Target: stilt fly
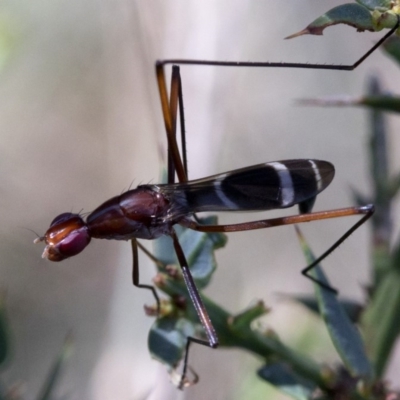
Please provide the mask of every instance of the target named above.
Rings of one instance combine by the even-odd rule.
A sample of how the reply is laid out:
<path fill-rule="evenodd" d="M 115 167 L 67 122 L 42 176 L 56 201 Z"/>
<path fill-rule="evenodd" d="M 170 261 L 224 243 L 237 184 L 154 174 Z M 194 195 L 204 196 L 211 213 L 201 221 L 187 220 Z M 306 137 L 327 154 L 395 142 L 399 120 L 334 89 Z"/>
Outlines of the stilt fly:
<path fill-rule="evenodd" d="M 79 254 L 90 242 L 92 238 L 122 240 L 153 239 L 165 235 L 171 236 L 182 269 L 182 273 L 194 306 L 207 335 L 207 341 L 189 337 L 188 341 L 182 378 L 182 385 L 185 379 L 190 341 L 216 348 L 218 344 L 218 337 L 192 277 L 185 257 L 174 229 L 176 224 L 202 232 L 230 232 L 257 229 L 350 215 L 363 214 L 363 218 L 359 221 L 314 263 L 302 271 L 304 275 L 330 290 L 334 290 L 306 273 L 336 248 L 341 242 L 362 224 L 373 214 L 374 209 L 372 205 L 311 213 L 316 196 L 330 184 L 334 176 L 334 166 L 326 161 L 307 159 L 297 159 L 265 163 L 201 179 L 179 183 L 154 185 L 143 185 L 112 198 L 105 202 L 87 216 L 86 221 L 78 214 L 64 213 L 56 217 L 43 237 L 38 238 L 36 242 L 44 241 L 46 245 L 42 256 L 52 261 L 60 261 Z M 301 214 L 292 216 L 230 225 L 200 225 L 192 217 L 194 213 L 208 211 L 261 211 L 291 207 L 297 204 Z M 154 287 L 139 284 L 138 264 L 134 264 L 134 284 L 152 290 L 159 305 L 159 301 Z"/>
<path fill-rule="evenodd" d="M 142 185 L 133 190 L 128 191 L 107 201 L 89 214 L 85 222 L 79 214 L 63 213 L 54 219 L 45 235 L 38 240 L 47 243 L 42 256 L 52 261 L 60 261 L 78 254 L 89 244 L 92 238 L 122 240 L 128 240 L 132 238 L 145 239 L 154 239 L 164 235 L 172 235 L 174 224 L 180 224 L 194 229 L 209 231 L 209 226 L 202 227 L 190 218 L 192 214 L 205 211 L 262 211 L 280 208 L 288 208 L 298 203 L 303 212 L 307 212 L 316 195 L 326 188 L 334 177 L 334 166 L 326 161 L 300 159 L 266 163 L 197 180 L 174 184 Z M 221 230 L 227 231 L 222 226 Z"/>
<path fill-rule="evenodd" d="M 312 264 L 301 272 L 315 281 L 308 271 L 329 254 L 374 213 L 373 205 L 315 212 L 311 212 L 316 196 L 328 186 L 333 179 L 335 170 L 332 164 L 326 161 L 303 159 L 269 162 L 189 182 L 187 175 L 186 148 L 182 87 L 179 66 L 173 65 L 170 95 L 168 99 L 164 69 L 167 64 L 295 68 L 338 70 L 353 70 L 399 28 L 398 24 L 353 65 L 322 65 L 318 64 L 202 61 L 194 60 L 165 60 L 156 62 L 156 73 L 168 143 L 168 184 L 152 185 L 142 185 L 110 199 L 88 215 L 86 222 L 79 214 L 63 213 L 54 219 L 45 235 L 35 240 L 47 244 L 42 256 L 52 261 L 61 261 L 78 254 L 95 238 L 122 240 L 131 240 L 134 258 L 133 273 L 133 285 L 152 290 L 159 306 L 158 295 L 152 286 L 140 284 L 137 260 L 137 239 L 152 239 L 165 235 L 171 236 L 190 297 L 206 334 L 207 340 L 188 337 L 180 387 L 184 387 L 190 343 L 194 342 L 214 348 L 218 346 L 218 337 L 192 277 L 186 259 L 175 232 L 174 225 L 178 224 L 191 229 L 204 232 L 232 232 L 257 229 L 353 215 L 364 216 Z M 298 204 L 300 214 L 292 216 L 228 225 L 200 225 L 193 217 L 195 213 L 206 211 L 260 211 L 290 207 Z M 176 134 L 178 107 L 182 144 L 182 158 L 179 151 Z M 320 282 L 316 281 L 329 290 L 335 290 Z M 175 184 L 175 173 L 180 182 Z"/>

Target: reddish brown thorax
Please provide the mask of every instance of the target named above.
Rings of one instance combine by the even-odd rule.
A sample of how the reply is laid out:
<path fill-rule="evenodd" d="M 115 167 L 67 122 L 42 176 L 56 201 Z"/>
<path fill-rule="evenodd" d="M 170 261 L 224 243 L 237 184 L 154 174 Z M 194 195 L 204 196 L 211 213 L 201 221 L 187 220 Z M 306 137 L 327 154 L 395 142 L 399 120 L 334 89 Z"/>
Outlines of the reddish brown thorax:
<path fill-rule="evenodd" d="M 92 237 L 109 239 L 126 240 L 133 238 L 152 239 L 161 236 L 169 231 L 170 225 L 166 226 L 164 223 L 168 217 L 169 203 L 162 194 L 154 190 L 154 186 L 141 186 L 136 189 L 128 191 L 105 202 L 90 214 L 87 219 L 87 223 Z"/>

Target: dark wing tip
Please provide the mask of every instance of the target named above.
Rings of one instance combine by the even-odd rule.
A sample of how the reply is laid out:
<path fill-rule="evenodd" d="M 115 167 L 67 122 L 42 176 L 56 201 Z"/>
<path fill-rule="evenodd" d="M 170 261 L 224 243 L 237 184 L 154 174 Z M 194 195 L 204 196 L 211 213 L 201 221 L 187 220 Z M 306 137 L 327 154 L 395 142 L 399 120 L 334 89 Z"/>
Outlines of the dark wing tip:
<path fill-rule="evenodd" d="M 317 176 L 319 175 L 320 179 L 319 190 L 320 191 L 324 190 L 332 181 L 334 177 L 335 173 L 335 169 L 333 164 L 327 161 L 317 160 L 309 160 L 314 163 L 318 171 Z"/>

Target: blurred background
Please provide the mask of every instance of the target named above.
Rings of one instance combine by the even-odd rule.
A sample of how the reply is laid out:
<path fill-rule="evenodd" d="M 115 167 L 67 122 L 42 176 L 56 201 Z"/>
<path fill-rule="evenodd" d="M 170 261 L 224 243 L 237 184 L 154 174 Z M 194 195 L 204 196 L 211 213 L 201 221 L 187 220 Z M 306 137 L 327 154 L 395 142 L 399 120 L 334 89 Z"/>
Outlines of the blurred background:
<path fill-rule="evenodd" d="M 154 302 L 150 294 L 132 287 L 130 245 L 124 242 L 94 241 L 83 254 L 57 265 L 41 259 L 42 245 L 33 245 L 33 230 L 42 235 L 56 215 L 67 211 L 88 212 L 107 199 L 141 183 L 157 183 L 163 162 L 160 156 L 166 144 L 154 72 L 155 59 L 176 58 L 351 64 L 370 48 L 379 35 L 357 33 L 349 27 L 339 26 L 328 29 L 323 37 L 303 37 L 285 42 L 282 38 L 300 30 L 319 15 L 344 1 L 311 1 L 175 0 L 57 0 L 34 2 L 26 0 L 1 1 L 0 18 L 4 32 L 0 91 L 1 289 L 5 291 L 14 352 L 1 376 L 6 384 L 18 384 L 26 399 L 34 399 L 68 331 L 74 333 L 75 349 L 58 390 L 60 398 L 97 400 L 132 399 L 229 399 L 284 398 L 253 376 L 261 361 L 238 350 L 195 348 L 191 354 L 191 363 L 202 378 L 199 384 L 182 394 L 170 384 L 164 367 L 151 359 L 147 349 L 147 333 L 153 321 L 144 315 L 143 305 Z M 293 158 L 316 158 L 331 161 L 336 167 L 335 181 L 318 198 L 315 211 L 352 205 L 350 187 L 368 195 L 369 190 L 367 150 L 368 112 L 358 109 L 300 107 L 294 99 L 337 94 L 361 95 L 371 72 L 379 73 L 388 89 L 399 92 L 396 66 L 378 51 L 354 72 L 269 69 L 244 69 L 183 66 L 182 71 L 188 141 L 189 176 L 193 179 L 266 161 Z M 272 309 L 262 326 L 274 328 L 285 342 L 314 353 L 317 360 L 335 361 L 325 329 L 299 307 L 282 300 L 280 293 L 310 293 L 313 285 L 299 274 L 305 263 L 292 227 L 282 227 L 270 230 L 230 234 L 227 248 L 218 251 L 219 267 L 206 294 L 235 314 L 262 298 Z M 333 284 L 344 297 L 362 300 L 368 279 L 368 226 L 360 228 L 324 264 Z M 317 255 L 326 250 L 355 220 L 344 219 L 310 224 L 302 228 Z M 399 170 L 399 119 L 389 119 L 392 170 Z M 282 215 L 282 211 L 265 214 L 221 214 L 221 222 L 236 222 Z M 155 269 L 143 255 L 141 259 L 141 282 L 150 282 Z M 399 357 L 394 359 L 387 377 L 394 378 L 400 366 Z"/>

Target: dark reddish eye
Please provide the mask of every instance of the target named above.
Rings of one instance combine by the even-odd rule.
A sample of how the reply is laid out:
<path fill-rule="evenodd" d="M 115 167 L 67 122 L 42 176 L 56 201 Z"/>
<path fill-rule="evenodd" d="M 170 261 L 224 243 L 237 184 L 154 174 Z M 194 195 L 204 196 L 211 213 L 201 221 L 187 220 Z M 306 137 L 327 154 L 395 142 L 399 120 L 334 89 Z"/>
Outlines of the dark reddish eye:
<path fill-rule="evenodd" d="M 52 261 L 61 261 L 67 258 L 74 256 L 82 251 L 89 243 L 91 239 L 90 233 L 84 221 L 79 214 L 68 213 L 64 213 L 57 216 L 52 222 L 50 227 L 44 236 L 44 239 L 47 245 L 42 256 Z"/>
<path fill-rule="evenodd" d="M 66 221 L 76 217 L 80 217 L 79 214 L 75 214 L 68 212 L 64 213 L 63 213 L 54 218 L 50 225 L 50 227 L 55 226 L 53 225 L 59 224 Z"/>
<path fill-rule="evenodd" d="M 58 244 L 57 249 L 60 254 L 65 258 L 71 257 L 81 252 L 89 243 L 91 239 L 89 235 L 86 226 L 77 230 L 71 232 Z"/>
<path fill-rule="evenodd" d="M 47 245 L 43 256 L 47 258 L 51 261 L 61 261 L 68 258 L 76 255 L 82 251 L 90 242 L 91 238 L 86 226 L 84 226 L 70 231 L 61 237 L 56 238 L 59 240 Z"/>

